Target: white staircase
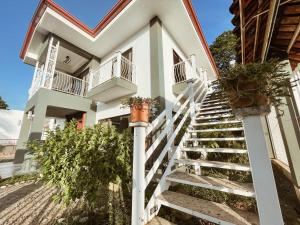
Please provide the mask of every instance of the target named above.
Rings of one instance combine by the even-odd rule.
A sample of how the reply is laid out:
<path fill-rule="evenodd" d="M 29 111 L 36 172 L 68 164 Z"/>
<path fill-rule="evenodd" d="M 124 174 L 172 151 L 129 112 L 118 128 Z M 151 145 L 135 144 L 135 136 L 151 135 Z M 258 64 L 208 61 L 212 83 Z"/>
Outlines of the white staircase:
<path fill-rule="evenodd" d="M 163 171 L 159 183 L 154 185 L 155 189 L 145 208 L 139 210 L 144 210 L 144 214 L 140 216 L 140 223 L 131 223 L 134 224 L 153 224 L 153 218 L 156 218 L 162 205 L 193 216 L 202 220 L 217 224 L 256 225 L 260 224 L 258 215 L 252 212 L 240 210 L 228 205 L 211 201 L 207 199 L 203 199 L 176 191 L 173 187 L 177 185 L 186 185 L 218 192 L 222 192 L 247 198 L 256 198 L 253 184 L 231 180 L 227 178 L 216 176 L 202 172 L 207 169 L 223 171 L 236 171 L 240 173 L 251 173 L 252 169 L 249 162 L 241 163 L 236 163 L 224 160 L 210 160 L 210 154 L 218 154 L 221 159 L 220 154 L 229 155 L 235 154 L 237 158 L 242 157 L 244 160 L 248 153 L 245 141 L 243 123 L 232 114 L 227 101 L 220 97 L 220 93 L 215 94 L 212 88 L 208 89 L 207 85 L 201 80 L 197 80 L 188 87 L 178 98 L 172 109 L 174 115 L 170 115 L 165 111 L 145 129 L 145 136 L 151 136 L 152 144 L 146 151 L 145 161 L 141 163 L 139 168 L 146 167 L 148 172 L 145 177 L 145 182 L 137 185 L 136 193 L 141 193 L 149 192 L 148 188 L 153 184 L 152 180 L 159 168 Z M 175 140 L 183 129 L 185 132 L 179 142 Z M 168 139 L 161 149 L 157 148 L 164 138 Z M 198 154 L 198 158 L 190 158 L 190 154 Z M 240 147 L 232 147 L 233 142 L 238 143 Z M 154 158 L 149 166 L 146 161 L 151 158 Z M 133 213 L 138 212 L 137 208 L 133 207 Z M 154 152 L 158 152 L 155 157 Z M 262 225 L 272 225 L 270 224 L 261 224 Z M 165 121 L 167 125 L 163 125 Z"/>

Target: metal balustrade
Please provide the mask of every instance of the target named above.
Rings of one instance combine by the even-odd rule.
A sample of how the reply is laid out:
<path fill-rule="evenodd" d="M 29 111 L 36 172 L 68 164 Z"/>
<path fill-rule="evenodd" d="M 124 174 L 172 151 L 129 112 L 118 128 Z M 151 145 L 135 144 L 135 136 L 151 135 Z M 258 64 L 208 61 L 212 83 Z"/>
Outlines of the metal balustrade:
<path fill-rule="evenodd" d="M 55 71 L 54 75 L 51 89 L 54 90 L 59 91 L 70 94 L 80 96 L 86 96 L 87 92 L 88 84 L 89 83 L 83 80 L 69 75 L 65 73 L 59 71 Z"/>
<path fill-rule="evenodd" d="M 178 63 L 173 66 L 174 78 L 174 80 L 175 84 L 183 82 L 186 82 L 187 80 L 194 79 L 199 79 L 204 82 L 207 82 L 207 78 L 206 71 L 201 68 L 200 70 L 196 67 L 195 63 L 195 59 L 192 57 L 184 61 L 182 61 Z"/>
<path fill-rule="evenodd" d="M 40 88 L 44 88 L 62 92 L 73 95 L 85 97 L 87 93 L 88 86 L 88 82 L 84 80 L 70 75 L 57 70 L 55 70 L 53 76 L 49 73 L 45 73 L 42 68 L 37 68 L 33 79 L 32 85 L 29 91 L 29 98 L 31 98 Z"/>
<path fill-rule="evenodd" d="M 156 197 L 164 191 L 168 189 L 169 184 L 166 180 L 166 176 L 170 174 L 172 165 L 174 165 L 174 161 L 179 152 L 179 148 L 182 147 L 185 137 L 182 138 L 178 146 L 175 150 L 171 150 L 176 138 L 185 124 L 189 123 L 188 117 L 195 118 L 195 113 L 196 103 L 202 101 L 206 94 L 207 90 L 207 85 L 206 80 L 203 81 L 197 77 L 194 81 L 190 82 L 186 89 L 179 95 L 178 95 L 171 108 L 165 109 L 152 123 L 147 125 L 147 127 L 143 127 L 139 124 L 135 126 L 134 147 L 134 154 L 133 175 L 136 181 L 136 185 L 133 189 L 133 198 L 132 202 L 133 206 L 132 218 L 133 224 L 145 224 L 148 222 L 155 216 L 159 209 L 160 205 L 157 206 Z M 163 172 L 153 193 L 145 208 L 145 190 L 153 179 L 159 168 L 164 164 L 164 160 L 167 154 L 169 158 L 168 165 Z M 150 144 L 146 147 L 147 140 L 152 140 Z M 139 154 L 146 150 L 145 154 Z M 157 152 L 157 151 L 161 147 L 163 148 Z M 175 115 L 171 114 L 176 111 Z M 146 170 L 148 172 L 145 177 Z M 167 139 L 166 143 L 163 142 Z"/>
<path fill-rule="evenodd" d="M 131 61 L 124 57 L 120 55 L 118 55 L 101 65 L 90 73 L 90 85 L 89 89 L 91 89 L 114 78 L 119 77 L 128 81 L 135 83 L 136 71 L 136 66 Z"/>

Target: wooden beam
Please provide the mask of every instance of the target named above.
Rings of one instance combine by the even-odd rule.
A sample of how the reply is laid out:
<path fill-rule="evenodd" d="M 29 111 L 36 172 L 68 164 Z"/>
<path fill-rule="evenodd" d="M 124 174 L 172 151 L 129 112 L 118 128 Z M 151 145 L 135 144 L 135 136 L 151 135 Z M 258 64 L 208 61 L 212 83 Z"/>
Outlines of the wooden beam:
<path fill-rule="evenodd" d="M 241 41 L 241 46 L 242 60 L 242 64 L 245 64 L 245 25 L 244 27 L 245 22 L 244 13 L 244 9 L 243 0 L 239 0 L 240 16 L 240 25 Z"/>
<path fill-rule="evenodd" d="M 294 33 L 292 38 L 289 43 L 287 50 L 287 53 L 289 53 L 297 39 L 300 33 L 300 22 L 299 22 L 297 27 Z"/>
<path fill-rule="evenodd" d="M 258 39 L 260 27 L 260 22 L 261 18 L 259 15 L 256 19 L 256 24 L 255 37 L 253 51 L 253 61 L 255 61 L 256 54 L 258 42 Z M 261 11 L 261 2 L 263 1 L 259 0 L 258 3 L 258 13 L 262 12 Z"/>
<path fill-rule="evenodd" d="M 268 17 L 265 33 L 263 45 L 261 57 L 261 61 L 264 62 L 266 59 L 268 51 L 272 37 L 273 30 L 274 28 L 278 10 L 279 6 L 280 0 L 270 0 L 270 3 Z"/>

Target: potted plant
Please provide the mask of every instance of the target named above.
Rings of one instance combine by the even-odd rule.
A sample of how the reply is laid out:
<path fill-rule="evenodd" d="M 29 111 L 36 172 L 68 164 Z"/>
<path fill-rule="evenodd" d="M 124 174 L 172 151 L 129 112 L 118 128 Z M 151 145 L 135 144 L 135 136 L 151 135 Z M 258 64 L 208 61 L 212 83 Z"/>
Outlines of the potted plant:
<path fill-rule="evenodd" d="M 280 63 L 276 60 L 270 60 L 272 61 L 261 63 L 251 63 L 244 65 L 238 64 L 221 74 L 221 78 L 218 80 L 220 85 L 221 91 L 228 97 L 230 105 L 234 113 L 242 116 L 251 115 L 261 115 L 269 113 L 271 104 L 277 106 L 281 104 L 281 99 L 278 97 L 288 96 L 289 79 L 288 78 L 289 74 L 283 69 L 287 64 Z"/>
<path fill-rule="evenodd" d="M 155 108 L 157 104 L 157 101 L 150 98 L 145 98 L 137 96 L 138 97 L 132 97 L 122 100 L 122 103 L 123 107 L 130 107 L 131 117 L 131 121 L 132 123 L 139 122 L 144 122 L 148 123 L 149 121 L 150 112 L 156 111 L 155 110 Z"/>

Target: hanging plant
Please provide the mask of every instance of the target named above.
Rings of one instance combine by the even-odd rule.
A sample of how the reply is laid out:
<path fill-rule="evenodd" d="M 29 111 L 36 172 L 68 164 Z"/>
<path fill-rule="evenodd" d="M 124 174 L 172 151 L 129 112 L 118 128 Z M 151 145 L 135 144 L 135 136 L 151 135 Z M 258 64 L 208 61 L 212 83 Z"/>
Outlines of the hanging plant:
<path fill-rule="evenodd" d="M 244 115 L 252 115 L 265 114 L 270 112 L 270 105 L 278 106 L 282 104 L 280 97 L 288 96 L 289 78 L 288 80 L 289 73 L 284 70 L 286 64 L 280 63 L 276 60 L 270 60 L 272 61 L 261 63 L 251 63 L 244 65 L 238 64 L 221 74 L 221 78 L 218 80 L 220 85 L 221 91 L 223 91 L 229 99 L 229 102 L 233 112 Z"/>
<path fill-rule="evenodd" d="M 154 114 L 158 105 L 158 103 L 157 101 L 150 98 L 145 98 L 137 96 L 138 97 L 132 97 L 122 100 L 123 109 L 125 107 L 130 107 L 131 117 L 131 121 L 132 123 L 137 122 L 144 122 L 148 123 L 149 121 L 149 117 L 151 113 Z"/>

